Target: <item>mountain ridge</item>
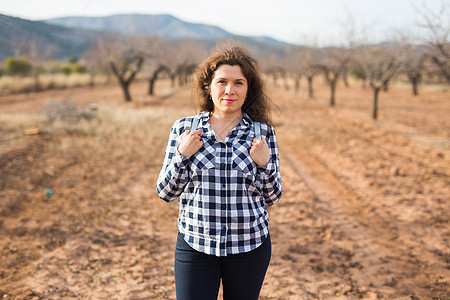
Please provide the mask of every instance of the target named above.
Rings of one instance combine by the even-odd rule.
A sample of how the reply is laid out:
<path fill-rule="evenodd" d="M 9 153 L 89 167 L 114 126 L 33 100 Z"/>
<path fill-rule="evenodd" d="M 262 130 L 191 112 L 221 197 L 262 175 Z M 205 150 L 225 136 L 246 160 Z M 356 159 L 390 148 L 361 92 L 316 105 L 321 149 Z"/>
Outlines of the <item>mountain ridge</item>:
<path fill-rule="evenodd" d="M 177 39 L 184 38 L 205 41 L 209 43 L 222 39 L 231 38 L 259 52 L 278 51 L 292 45 L 269 37 L 251 37 L 232 34 L 216 26 L 196 23 L 189 23 L 170 15 L 159 15 L 125 14 L 102 17 L 67 17 L 34 21 L 6 15 L 0 14 L 0 60 L 11 56 L 30 55 L 31 50 L 26 48 L 33 47 L 30 41 L 34 41 L 38 54 L 42 57 L 47 52 L 51 53 L 51 58 L 62 59 L 72 56 L 81 56 L 98 37 L 112 32 L 120 32 L 125 34 L 160 35 L 169 39 Z"/>
<path fill-rule="evenodd" d="M 30 47 L 29 43 L 32 39 L 36 42 L 37 52 L 41 53 L 51 50 L 53 57 L 59 58 L 66 57 L 72 54 L 78 54 L 83 52 L 100 33 L 90 30 L 70 28 L 49 24 L 39 21 L 33 21 L 11 16 L 0 14 L 0 60 L 10 56 L 25 55 L 26 48 Z"/>
<path fill-rule="evenodd" d="M 116 14 L 116 15 L 96 17 L 73 16 L 41 20 L 48 24 L 58 25 L 75 28 L 90 29 L 109 32 L 116 32 L 129 35 L 141 35 L 145 36 L 152 35 L 159 35 L 171 39 L 183 38 L 204 39 L 224 38 L 231 35 L 231 34 L 216 26 L 186 22 L 173 16 L 166 14 L 156 15 L 134 14 Z"/>
<path fill-rule="evenodd" d="M 170 39 L 187 38 L 208 40 L 235 37 L 247 38 L 259 42 L 283 45 L 289 44 L 270 37 L 264 36 L 244 36 L 231 33 L 217 26 L 200 23 L 194 23 L 188 22 L 168 14 L 118 14 L 107 16 L 96 17 L 72 16 L 40 20 L 49 24 L 59 25 L 76 28 L 90 29 L 111 32 L 117 32 L 125 34 L 148 35 L 156 34 Z"/>

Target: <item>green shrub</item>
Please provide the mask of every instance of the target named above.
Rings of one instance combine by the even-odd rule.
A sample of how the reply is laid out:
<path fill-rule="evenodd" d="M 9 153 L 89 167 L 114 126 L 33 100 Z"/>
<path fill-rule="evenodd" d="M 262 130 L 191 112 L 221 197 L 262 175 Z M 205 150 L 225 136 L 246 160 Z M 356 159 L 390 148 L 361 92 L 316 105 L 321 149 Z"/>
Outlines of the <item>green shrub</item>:
<path fill-rule="evenodd" d="M 72 67 L 72 66 L 67 64 L 61 67 L 62 74 L 63 72 L 65 75 L 69 75 L 73 72 Z"/>
<path fill-rule="evenodd" d="M 349 70 L 349 74 L 355 78 L 359 80 L 361 79 L 365 79 L 366 77 L 365 71 L 360 68 L 352 68 Z"/>
<path fill-rule="evenodd" d="M 73 71 L 77 73 L 86 73 L 87 71 L 87 67 L 84 65 L 77 63 L 73 65 Z"/>
<path fill-rule="evenodd" d="M 68 75 L 72 73 L 86 73 L 87 71 L 87 67 L 79 63 L 66 63 L 65 65 L 61 67 L 61 71 L 65 74 Z"/>
<path fill-rule="evenodd" d="M 78 63 L 78 57 L 74 56 L 70 56 L 67 58 L 67 62 L 70 64 L 73 64 Z"/>
<path fill-rule="evenodd" d="M 31 72 L 33 67 L 32 63 L 28 61 L 29 60 L 25 57 L 9 57 L 6 61 L 5 63 L 7 72 L 11 74 L 12 75 L 27 75 Z"/>

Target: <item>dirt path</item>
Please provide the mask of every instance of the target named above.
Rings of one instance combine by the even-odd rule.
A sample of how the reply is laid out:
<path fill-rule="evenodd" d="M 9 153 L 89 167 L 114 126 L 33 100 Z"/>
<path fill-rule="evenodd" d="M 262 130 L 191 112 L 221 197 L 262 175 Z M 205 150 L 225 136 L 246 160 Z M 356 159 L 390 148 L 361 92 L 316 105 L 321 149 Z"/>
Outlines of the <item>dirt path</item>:
<path fill-rule="evenodd" d="M 328 272 L 328 280 L 335 280 L 334 287 L 308 288 L 310 298 L 331 299 L 340 295 L 362 298 L 403 299 L 446 299 L 450 296 L 448 262 L 448 178 L 436 176 L 428 183 L 443 187 L 424 194 L 417 188 L 414 192 L 413 183 L 420 185 L 424 180 L 423 172 L 428 168 L 444 168 L 449 165 L 448 156 L 439 162 L 440 152 L 448 153 L 446 144 L 439 145 L 418 141 L 397 127 L 391 128 L 384 122 L 381 126 L 351 115 L 348 110 L 334 110 L 310 100 L 303 100 L 288 93 L 278 93 L 280 99 L 291 99 L 284 102 L 280 101 L 280 125 L 277 131 L 280 147 L 280 158 L 284 162 L 282 172 L 286 189 L 301 182 L 305 183 L 308 191 L 299 191 L 297 195 L 284 197 L 281 206 L 287 202 L 296 204 L 279 216 L 283 218 L 290 214 L 293 222 L 304 223 L 302 205 L 311 209 L 306 216 L 313 220 L 313 228 L 319 229 L 315 233 L 305 229 L 306 225 L 281 229 L 284 241 L 291 230 L 300 235 L 303 231 L 308 237 L 315 234 L 322 237 L 312 243 L 314 251 L 304 245 L 300 247 L 302 254 L 314 253 L 307 265 L 319 273 Z M 392 166 L 388 174 L 379 172 L 384 160 Z M 320 281 L 320 274 L 312 274 L 299 280 L 313 281 Z M 397 168 L 411 168 L 399 178 Z M 429 161 L 430 152 L 438 156 L 438 160 Z M 289 246 L 284 252 L 296 253 L 295 248 Z M 277 229 L 287 226 L 275 221 Z M 414 166 L 416 161 L 421 161 L 421 169 Z M 370 168 L 377 166 L 375 177 Z M 396 180 L 400 180 L 406 189 L 397 184 Z M 309 298 L 307 293 L 298 299 Z M 299 256 L 292 261 L 303 260 Z M 371 151 L 375 145 L 379 150 Z M 278 216 L 275 208 L 273 215 Z"/>
<path fill-rule="evenodd" d="M 281 155 L 287 162 L 288 172 L 296 173 L 306 184 L 314 196 L 314 208 L 320 217 L 326 220 L 327 239 L 350 250 L 348 254 L 350 258 L 348 279 L 356 286 L 360 286 L 360 294 L 365 295 L 372 290 L 388 298 L 400 293 L 406 296 L 415 297 L 422 299 L 432 297 L 432 293 L 423 286 L 423 282 L 432 282 L 431 276 L 434 272 L 429 263 L 422 263 L 412 252 L 422 252 L 426 249 L 418 248 L 408 236 L 410 232 L 391 225 L 392 220 L 381 219 L 379 215 L 375 215 L 370 212 L 370 207 L 364 207 L 356 194 L 345 186 L 325 167 L 304 149 L 297 147 L 294 154 L 292 150 L 282 149 Z M 327 269 L 327 263 L 325 259 L 322 269 Z M 402 235 L 403 241 L 397 239 Z"/>
<path fill-rule="evenodd" d="M 134 86 L 135 103 L 123 104 L 119 88 L 78 89 L 73 91 L 51 91 L 37 95 L 18 95 L 0 98 L 0 133 L 6 133 L 0 159 L 3 182 L 0 192 L 0 232 L 5 238 L 0 241 L 0 297 L 11 299 L 174 299 L 173 257 L 176 235 L 177 203 L 167 204 L 158 198 L 154 188 L 170 126 L 176 118 L 192 113 L 187 101 L 189 89 L 168 90 L 156 97 L 145 96 L 146 83 L 139 83 Z M 275 126 L 279 143 L 284 196 L 269 212 L 274 255 L 261 293 L 261 299 L 450 299 L 448 208 L 450 155 L 446 130 L 440 135 L 438 128 L 447 124 L 439 115 L 427 126 L 428 113 L 420 114 L 420 105 L 426 103 L 424 112 L 448 111 L 448 104 L 440 98 L 413 100 L 413 114 L 407 115 L 410 104 L 401 91 L 393 91 L 394 99 L 382 99 L 387 107 L 397 107 L 402 114 L 374 122 L 364 116 L 366 107 L 358 99 L 359 89 L 347 91 L 349 101 L 336 109 L 328 108 L 320 90 L 317 99 L 308 100 L 290 92 L 270 88 L 276 102 Z M 99 122 L 60 128 L 47 128 L 40 136 L 22 136 L 23 127 L 42 123 L 42 109 L 48 102 L 75 97 L 82 107 L 95 101 L 99 106 Z M 49 197 L 43 192 L 49 186 L 55 194 Z"/>
<path fill-rule="evenodd" d="M 153 184 L 156 180 L 154 174 L 149 174 L 138 167 L 131 176 L 126 176 L 130 182 L 122 186 L 122 198 L 119 203 L 113 206 L 106 219 L 96 224 L 79 235 L 75 236 L 62 247 L 46 254 L 33 264 L 34 271 L 28 275 L 29 288 L 41 298 L 61 297 L 91 299 L 174 299 L 173 256 L 174 238 L 176 234 L 176 224 L 177 210 L 175 206 L 160 205 L 160 200 L 148 193 L 147 184 Z"/>

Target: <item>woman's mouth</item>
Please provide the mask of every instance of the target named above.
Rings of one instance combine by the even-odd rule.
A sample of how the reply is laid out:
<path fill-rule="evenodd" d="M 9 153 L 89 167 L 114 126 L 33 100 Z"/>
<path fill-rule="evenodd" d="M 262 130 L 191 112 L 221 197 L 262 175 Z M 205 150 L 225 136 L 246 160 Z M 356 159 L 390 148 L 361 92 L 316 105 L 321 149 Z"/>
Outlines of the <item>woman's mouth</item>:
<path fill-rule="evenodd" d="M 231 99 L 224 99 L 222 100 L 226 103 L 232 103 L 236 101 L 232 99 Z"/>

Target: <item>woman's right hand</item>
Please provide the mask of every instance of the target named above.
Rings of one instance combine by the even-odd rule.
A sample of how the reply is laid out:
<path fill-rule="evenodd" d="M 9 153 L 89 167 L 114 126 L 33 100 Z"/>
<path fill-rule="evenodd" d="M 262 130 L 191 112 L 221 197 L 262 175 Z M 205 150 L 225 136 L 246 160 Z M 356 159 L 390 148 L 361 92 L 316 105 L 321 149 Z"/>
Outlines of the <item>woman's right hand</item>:
<path fill-rule="evenodd" d="M 179 153 L 186 157 L 189 157 L 193 155 L 198 152 L 199 149 L 203 146 L 203 142 L 201 138 L 201 135 L 202 131 L 200 130 L 196 130 L 191 133 L 190 130 L 186 130 L 183 135 L 181 142 L 178 148 Z"/>

